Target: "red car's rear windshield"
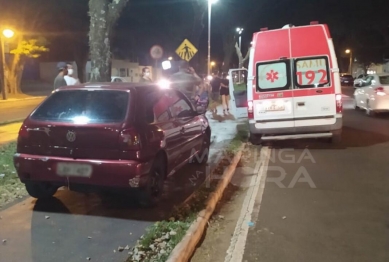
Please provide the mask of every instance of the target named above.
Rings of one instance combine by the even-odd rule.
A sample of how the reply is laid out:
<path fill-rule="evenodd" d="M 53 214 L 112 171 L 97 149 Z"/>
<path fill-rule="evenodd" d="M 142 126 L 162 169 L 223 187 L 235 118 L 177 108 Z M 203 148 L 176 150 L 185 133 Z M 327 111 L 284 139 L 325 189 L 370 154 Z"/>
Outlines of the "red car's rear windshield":
<path fill-rule="evenodd" d="M 100 90 L 65 90 L 57 92 L 52 95 L 32 114 L 31 118 L 35 120 L 58 122 L 70 122 L 87 124 L 88 123 L 114 123 L 121 122 L 125 119 L 128 107 L 129 99 L 129 93 L 124 91 Z"/>

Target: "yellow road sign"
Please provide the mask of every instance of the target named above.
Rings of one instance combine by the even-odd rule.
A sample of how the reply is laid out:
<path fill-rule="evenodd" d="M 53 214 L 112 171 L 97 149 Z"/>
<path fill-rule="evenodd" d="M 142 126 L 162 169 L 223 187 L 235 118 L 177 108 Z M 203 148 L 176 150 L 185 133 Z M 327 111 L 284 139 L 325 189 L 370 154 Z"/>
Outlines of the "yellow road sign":
<path fill-rule="evenodd" d="M 196 48 L 189 40 L 185 39 L 182 43 L 177 49 L 176 52 L 181 59 L 188 61 L 190 61 L 193 57 L 198 51 Z"/>

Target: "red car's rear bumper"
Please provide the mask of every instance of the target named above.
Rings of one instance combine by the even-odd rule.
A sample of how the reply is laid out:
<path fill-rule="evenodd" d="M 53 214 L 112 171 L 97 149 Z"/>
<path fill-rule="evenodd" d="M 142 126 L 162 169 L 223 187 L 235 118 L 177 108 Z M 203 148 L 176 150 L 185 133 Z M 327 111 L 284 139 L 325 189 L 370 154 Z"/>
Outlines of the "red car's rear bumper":
<path fill-rule="evenodd" d="M 70 184 L 80 184 L 93 186 L 112 187 L 117 187 L 126 188 L 142 186 L 145 181 L 145 175 L 149 173 L 152 163 L 150 162 L 143 163 L 135 161 L 123 160 L 102 160 L 80 159 L 75 159 L 59 157 L 30 155 L 28 154 L 14 154 L 14 164 L 21 182 L 33 181 L 38 182 L 47 182 L 61 186 L 66 186 Z M 88 177 L 66 176 L 61 176 L 57 174 L 57 167 L 58 163 L 77 164 L 84 164 L 89 165 L 92 169 L 91 175 Z"/>

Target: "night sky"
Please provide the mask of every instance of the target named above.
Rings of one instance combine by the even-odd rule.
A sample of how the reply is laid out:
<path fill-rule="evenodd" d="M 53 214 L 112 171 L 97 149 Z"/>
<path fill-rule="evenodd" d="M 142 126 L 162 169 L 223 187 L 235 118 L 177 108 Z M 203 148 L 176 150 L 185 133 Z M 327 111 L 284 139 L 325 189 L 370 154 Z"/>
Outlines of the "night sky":
<path fill-rule="evenodd" d="M 374 62 L 381 62 L 385 54 L 389 55 L 389 0 L 363 1 L 347 0 L 220 0 L 213 5 L 212 20 L 212 60 L 221 63 L 223 59 L 223 37 L 226 33 L 235 31 L 238 26 L 245 29 L 242 36 L 243 53 L 245 54 L 253 33 L 264 27 L 271 29 L 279 28 L 287 24 L 300 25 L 306 25 L 313 21 L 317 21 L 328 24 L 333 37 L 338 57 L 342 66 L 342 59 L 347 65 L 347 57 L 344 53 L 344 49 L 351 48 L 357 60 L 365 63 Z M 117 25 L 112 43 L 112 50 L 115 58 L 136 60 L 145 65 L 154 63 L 148 53 L 152 45 L 159 44 L 164 48 L 166 57 L 173 55 L 175 50 L 184 39 L 190 37 L 193 24 L 193 9 L 191 0 L 130 0 Z M 87 53 L 88 7 L 88 0 L 1 0 L 0 21 L 4 18 L 3 14 L 10 15 L 14 22 L 21 20 L 20 7 L 24 7 L 28 14 L 23 16 L 28 25 L 37 18 L 40 22 L 39 33 L 49 39 L 51 51 L 47 54 L 43 55 L 41 59 L 54 61 L 63 60 L 74 60 L 74 54 Z M 207 13 L 204 18 L 204 29 L 198 49 L 199 60 L 205 63 L 207 51 Z M 238 58 L 234 54 L 232 62 L 236 64 Z M 34 17 L 34 11 L 39 14 Z"/>

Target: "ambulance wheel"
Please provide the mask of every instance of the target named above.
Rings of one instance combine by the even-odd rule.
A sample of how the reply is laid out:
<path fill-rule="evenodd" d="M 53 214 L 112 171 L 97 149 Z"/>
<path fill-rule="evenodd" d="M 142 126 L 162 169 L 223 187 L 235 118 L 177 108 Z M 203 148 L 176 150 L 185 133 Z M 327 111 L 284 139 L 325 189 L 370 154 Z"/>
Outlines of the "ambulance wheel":
<path fill-rule="evenodd" d="M 249 142 L 250 142 L 254 145 L 260 145 L 262 141 L 261 137 L 262 139 L 262 136 L 261 135 L 255 134 L 250 133 Z"/>

